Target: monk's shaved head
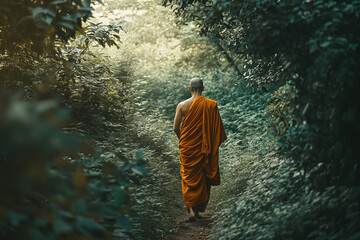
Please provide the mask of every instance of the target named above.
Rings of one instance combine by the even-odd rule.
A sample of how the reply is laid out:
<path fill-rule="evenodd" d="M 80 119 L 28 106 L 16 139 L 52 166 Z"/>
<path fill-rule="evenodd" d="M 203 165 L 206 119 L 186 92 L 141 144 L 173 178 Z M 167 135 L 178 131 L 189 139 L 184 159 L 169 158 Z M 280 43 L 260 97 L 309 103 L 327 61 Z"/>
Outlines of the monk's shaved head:
<path fill-rule="evenodd" d="M 195 77 L 197 78 L 192 78 L 190 81 L 190 86 L 192 91 L 195 92 L 202 92 L 203 90 L 203 82 L 201 78 L 199 78 Z"/>

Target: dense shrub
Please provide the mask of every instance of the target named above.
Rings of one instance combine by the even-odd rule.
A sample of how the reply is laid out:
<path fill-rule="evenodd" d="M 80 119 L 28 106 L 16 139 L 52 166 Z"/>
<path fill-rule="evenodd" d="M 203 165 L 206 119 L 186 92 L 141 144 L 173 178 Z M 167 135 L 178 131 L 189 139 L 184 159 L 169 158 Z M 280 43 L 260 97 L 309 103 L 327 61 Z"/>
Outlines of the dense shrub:
<path fill-rule="evenodd" d="M 299 106 L 295 106 L 295 101 L 297 94 L 296 88 L 290 82 L 282 86 L 277 90 L 272 93 L 270 102 L 272 103 L 268 105 L 268 116 L 271 120 L 270 121 L 270 127 L 274 135 L 279 136 L 284 135 L 291 125 L 293 128 L 299 120 L 296 114 L 299 110 Z"/>
<path fill-rule="evenodd" d="M 128 196 L 139 181 L 140 177 L 146 173 L 141 154 L 125 157 L 120 148 L 105 149 L 106 143 L 99 143 L 97 138 L 87 130 L 89 126 L 98 127 L 108 121 L 123 121 L 127 108 L 117 112 L 113 109 L 126 101 L 126 94 L 120 90 L 131 72 L 127 63 L 115 73 L 104 63 L 102 58 L 92 53 L 90 48 L 99 44 L 103 46 L 116 46 L 123 23 L 113 23 L 106 25 L 90 24 L 85 32 L 82 25 L 92 14 L 91 1 L 1 1 L 1 30 L 0 80 L 1 88 L 12 89 L 12 91 L 2 91 L 0 102 L 0 159 L 1 185 L 0 212 L 1 238 L 8 239 L 110 239 L 114 235 L 125 238 L 131 237 L 131 210 Z M 76 38 L 78 32 L 85 34 Z M 82 134 L 74 134 L 70 132 L 77 132 Z"/>
<path fill-rule="evenodd" d="M 101 2 L 101 0 L 79 1 L 72 0 L 64 1 L 58 1 L 54 0 L 48 1 L 42 1 L 38 0 L 32 1 L 22 0 L 18 1 L 0 0 L 1 10 L 1 19 L 0 28 L 2 33 L 0 40 L 0 48 L 2 53 L 12 52 L 16 53 L 20 48 L 24 47 L 35 53 L 44 54 L 51 54 L 55 52 L 54 43 L 59 40 L 66 42 L 71 38 L 74 38 L 76 33 L 82 30 L 82 24 L 92 16 L 93 6 L 94 2 Z"/>
<path fill-rule="evenodd" d="M 126 203 L 127 189 L 133 185 L 133 175 L 142 174 L 140 170 L 142 163 L 129 162 L 126 158 L 119 153 L 116 165 L 104 157 L 100 157 L 100 149 L 96 149 L 96 154 L 92 156 L 94 150 L 92 144 L 83 138 L 63 131 L 59 129 L 69 116 L 69 112 L 62 108 L 53 100 L 40 100 L 36 102 L 24 102 L 19 94 L 2 93 L 1 102 L 0 138 L 1 152 L 1 196 L 0 200 L 1 206 L 0 222 L 1 228 L 1 238 L 8 239 L 48 239 L 73 238 L 85 236 L 91 239 L 104 239 L 111 238 L 111 232 L 115 225 L 124 234 L 129 231 L 132 223 L 123 215 L 130 214 Z M 83 152 L 82 157 L 78 153 Z"/>
<path fill-rule="evenodd" d="M 358 75 L 355 68 L 359 61 L 357 53 L 359 32 L 357 23 L 359 3 L 357 1 L 339 2 L 334 1 L 328 2 L 320 1 L 292 3 L 278 2 L 266 0 L 258 2 L 208 1 L 181 1 L 175 10 L 190 20 L 194 20 L 202 29 L 204 34 L 217 37 L 233 51 L 241 54 L 244 59 L 247 69 L 244 74 L 250 73 L 250 79 L 261 85 L 267 84 L 266 78 L 271 78 L 275 81 L 293 80 L 299 96 L 295 102 L 301 110 L 297 113 L 304 120 L 311 130 L 299 139 L 291 144 L 290 148 L 297 146 L 308 151 L 311 145 L 313 149 L 320 148 L 324 150 L 319 153 L 319 162 L 328 159 L 328 153 L 332 156 L 332 166 L 345 166 L 346 158 L 351 155 L 353 160 L 357 156 L 356 147 L 351 147 L 354 142 L 349 140 L 353 135 L 345 137 L 346 130 L 340 128 L 344 121 L 355 125 L 350 129 L 356 129 L 357 109 L 353 104 L 358 101 L 355 89 L 359 89 L 356 80 Z M 302 121 L 297 123 L 294 137 L 304 126 Z M 311 162 L 315 162 L 301 158 L 304 165 L 313 166 Z M 333 154 L 335 146 L 339 146 L 339 157 Z M 312 139 L 306 138 L 306 134 L 312 134 L 319 136 Z M 255 71 L 260 66 L 268 71 Z M 168 2 L 177 3 L 177 1 L 164 1 L 165 5 Z M 350 147 L 347 155 L 345 145 Z M 288 134 L 288 142 L 293 134 Z M 322 146 L 328 146 L 327 150 Z"/>
<path fill-rule="evenodd" d="M 253 239 L 262 239 L 261 235 L 253 235 L 250 229 L 259 229 L 266 224 L 273 227 L 268 237 L 274 239 L 300 238 L 321 239 L 358 238 L 359 211 L 357 202 L 360 195 L 354 193 L 353 197 L 347 196 L 346 192 L 352 192 L 359 187 L 359 168 L 358 159 L 360 155 L 357 140 L 360 134 L 359 127 L 359 73 L 357 67 L 359 63 L 359 47 L 360 31 L 358 22 L 360 6 L 359 1 L 307 1 L 289 2 L 268 0 L 256 1 L 180 1 L 164 0 L 163 3 L 172 5 L 176 13 L 187 21 L 193 21 L 198 25 L 204 35 L 216 39 L 240 66 L 243 79 L 256 87 L 269 89 L 274 86 L 284 86 L 275 92 L 269 105 L 269 114 L 271 115 L 273 132 L 279 138 L 280 152 L 294 159 L 290 161 L 304 178 L 299 187 L 292 183 L 294 188 L 304 187 L 318 194 L 317 198 L 305 191 L 299 191 L 294 199 L 291 192 L 286 194 L 283 202 L 276 200 L 277 193 L 282 191 L 280 186 L 273 186 L 275 191 L 265 194 L 257 193 L 258 197 L 271 199 L 272 205 L 289 206 L 293 200 L 295 204 L 303 204 L 304 208 L 292 207 L 285 212 L 291 212 L 291 218 L 286 218 L 285 224 L 278 215 L 273 215 L 269 222 L 262 222 L 266 219 L 262 212 L 247 215 L 253 224 L 228 238 L 244 238 L 253 236 Z M 237 203 L 238 209 L 233 217 L 243 218 L 243 203 L 252 198 L 252 192 L 258 189 L 249 189 L 246 195 Z M 279 176 L 274 179 L 269 176 L 261 180 L 266 184 L 270 181 L 279 181 L 283 178 Z M 262 211 L 263 203 L 255 202 L 253 206 L 254 211 Z M 289 226 L 289 232 L 276 228 L 280 223 Z M 243 228 L 243 222 L 234 223 L 230 216 L 233 228 Z M 302 215 L 304 221 L 294 223 L 291 219 Z M 277 176 L 278 170 L 267 170 L 271 176 Z M 221 231 L 222 237 L 226 239 L 226 229 Z M 351 219 L 351 228 L 347 224 L 346 219 Z M 290 228 L 291 224 L 299 227 L 296 229 Z M 284 179 L 291 182 L 291 176 Z M 334 228 L 333 222 L 340 223 Z M 256 175 L 255 179 L 261 179 L 260 175 Z"/>

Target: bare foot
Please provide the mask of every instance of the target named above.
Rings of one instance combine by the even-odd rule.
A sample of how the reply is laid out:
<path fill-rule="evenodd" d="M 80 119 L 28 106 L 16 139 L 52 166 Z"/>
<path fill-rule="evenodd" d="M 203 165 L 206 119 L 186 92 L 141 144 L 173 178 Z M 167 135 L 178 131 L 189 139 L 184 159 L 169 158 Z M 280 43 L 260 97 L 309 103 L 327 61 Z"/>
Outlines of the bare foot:
<path fill-rule="evenodd" d="M 189 221 L 195 221 L 196 220 L 196 216 L 195 212 L 194 212 L 192 207 L 189 207 Z"/>

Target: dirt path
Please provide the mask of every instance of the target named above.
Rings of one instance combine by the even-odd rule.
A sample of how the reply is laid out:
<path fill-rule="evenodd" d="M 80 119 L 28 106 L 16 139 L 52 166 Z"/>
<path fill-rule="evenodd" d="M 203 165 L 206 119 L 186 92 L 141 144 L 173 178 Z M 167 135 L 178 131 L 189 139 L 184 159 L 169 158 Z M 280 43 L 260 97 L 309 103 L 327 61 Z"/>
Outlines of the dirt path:
<path fill-rule="evenodd" d="M 187 221 L 186 215 L 184 212 L 184 216 L 179 217 L 178 220 L 178 227 L 176 233 L 165 238 L 167 240 L 185 240 L 204 239 L 208 239 L 208 237 L 211 231 L 211 225 L 212 221 L 210 216 L 208 215 L 203 215 L 203 219 L 197 219 L 196 221 L 190 222 Z"/>

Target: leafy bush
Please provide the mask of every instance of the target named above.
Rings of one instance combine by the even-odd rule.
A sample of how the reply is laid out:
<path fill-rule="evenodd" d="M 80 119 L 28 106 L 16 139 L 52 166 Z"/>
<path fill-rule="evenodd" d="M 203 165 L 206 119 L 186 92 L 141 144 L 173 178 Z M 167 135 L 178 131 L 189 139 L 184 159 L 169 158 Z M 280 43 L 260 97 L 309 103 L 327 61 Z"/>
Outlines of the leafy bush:
<path fill-rule="evenodd" d="M 19 97 L 9 94 L 2 94 L 0 127 L 1 135 L 0 141 L 1 149 L 1 187 L 2 196 L 0 200 L 1 210 L 0 224 L 2 229 L 1 237 L 5 239 L 50 239 L 87 237 L 91 239 L 106 239 L 111 238 L 111 228 L 115 226 L 125 234 L 131 230 L 131 223 L 125 215 L 130 214 L 126 202 L 128 188 L 134 184 L 131 178 L 140 171 L 134 171 L 142 166 L 130 162 L 119 153 L 116 165 L 101 157 L 98 149 L 94 157 L 86 156 L 94 151 L 91 144 L 78 136 L 58 130 L 69 116 L 68 111 L 58 107 L 58 103 L 53 100 L 46 100 L 35 102 L 25 102 Z M 76 160 L 78 151 L 85 152 L 80 161 Z M 109 228 L 109 222 L 113 224 Z"/>
<path fill-rule="evenodd" d="M 271 104 L 268 105 L 268 116 L 271 118 L 270 127 L 273 131 L 274 135 L 278 136 L 286 133 L 290 126 L 292 127 L 296 125 L 297 121 L 296 120 L 296 114 L 299 109 L 295 105 L 295 101 L 297 94 L 295 87 L 291 83 L 287 83 L 281 87 L 277 90 L 272 93 L 271 98 Z"/>
<path fill-rule="evenodd" d="M 128 100 L 125 90 L 125 85 L 131 75 L 131 68 L 127 65 L 132 64 L 125 60 L 123 62 L 119 61 L 116 66 L 117 71 L 122 70 L 122 74 L 117 77 L 114 68 L 110 66 L 101 54 L 96 54 L 98 43 L 105 48 L 105 44 L 110 47 L 117 44 L 119 37 L 117 33 L 122 30 L 122 22 L 105 25 L 90 24 L 85 36 L 81 36 L 62 47 L 61 53 L 64 66 L 58 66 L 57 75 L 57 79 L 53 87 L 55 92 L 63 96 L 65 104 L 69 106 L 77 119 L 85 122 L 89 122 L 94 114 L 101 115 L 108 120 L 112 120 L 123 121 L 127 113 L 124 103 Z"/>
<path fill-rule="evenodd" d="M 94 144 L 102 147 L 91 134 L 85 130 L 90 125 L 99 127 L 106 121 L 123 119 L 127 109 L 114 112 L 114 108 L 126 101 L 125 92 L 119 92 L 130 75 L 128 61 L 115 79 L 115 74 L 108 66 L 100 63 L 103 59 L 92 54 L 90 48 L 97 44 L 117 47 L 118 35 L 123 23 L 113 23 L 106 25 L 90 24 L 86 33 L 81 25 L 91 16 L 91 1 L 47 1 L 19 2 L 1 1 L 2 21 L 0 28 L 2 33 L 0 44 L 2 51 L 0 57 L 1 87 L 19 91 L 1 92 L 0 113 L 0 158 L 1 186 L 0 210 L 1 239 L 58 239 L 62 238 L 81 239 L 108 239 L 115 235 L 122 238 L 130 238 L 132 224 L 130 220 L 132 213 L 129 203 L 129 194 L 145 172 L 144 163 L 139 154 L 133 162 L 123 155 L 120 149 L 107 149 L 103 154 Z M 75 32 L 83 32 L 84 36 L 75 39 Z M 92 137 L 96 141 L 89 141 L 84 135 Z M 71 113 L 63 107 L 64 104 L 71 108 Z M 25 30 L 21 28 L 24 24 L 28 26 Z M 101 120 L 94 124 L 93 119 Z M 75 121 L 69 115 L 77 117 Z M 76 135 L 69 132 L 83 133 Z"/>
<path fill-rule="evenodd" d="M 18 52 L 18 46 L 24 46 L 31 51 L 38 53 L 48 53 L 54 50 L 54 42 L 60 40 L 67 42 L 70 38 L 74 38 L 76 33 L 83 30 L 82 23 L 88 20 L 92 15 L 93 8 L 92 7 L 93 3 L 97 2 L 101 3 L 101 0 L 78 1 L 72 0 L 60 1 L 56 0 L 44 1 L 37 0 L 33 1 L 22 0 L 18 1 L 0 0 L 1 10 L 0 28 L 2 33 L 0 40 L 2 53 L 7 51 Z"/>
<path fill-rule="evenodd" d="M 18 42 L 13 55 L 3 54 L 0 69 L 4 74 L 1 83 L 3 87 L 14 89 L 24 89 L 26 102 L 30 106 L 35 102 L 54 98 L 70 109 L 71 118 L 66 124 L 52 130 L 63 133 L 59 128 L 67 132 L 77 132 L 82 138 L 71 135 L 69 142 L 69 150 L 59 156 L 54 153 L 54 158 L 43 159 L 42 165 L 55 165 L 58 174 L 47 181 L 36 182 L 26 175 L 19 174 L 20 181 L 26 181 L 35 185 L 27 190 L 31 193 L 35 192 L 35 188 L 44 188 L 39 192 L 42 201 L 58 206 L 60 202 L 53 195 L 60 196 L 66 203 L 54 210 L 46 204 L 38 208 L 25 204 L 19 213 L 31 213 L 32 217 L 13 228 L 10 217 L 4 214 L 13 207 L 5 204 L 1 226 L 10 226 L 12 231 L 17 231 L 17 237 L 10 231 L 3 234 L 4 238 L 41 238 L 44 234 L 46 239 L 77 238 L 103 239 L 110 238 L 131 238 L 138 239 L 157 238 L 175 229 L 176 225 L 175 216 L 182 208 L 180 184 L 178 168 L 179 164 L 173 135 L 161 114 L 153 112 L 151 116 L 146 117 L 139 114 L 141 106 L 138 97 L 145 87 L 135 79 L 133 70 L 136 66 L 138 73 L 141 69 L 132 62 L 140 60 L 129 53 L 123 48 L 117 51 L 123 56 L 116 55 L 116 63 L 106 56 L 106 49 L 97 47 L 104 45 L 112 51 L 117 46 L 124 22 L 119 21 L 103 24 L 94 19 L 94 23 L 88 23 L 80 36 L 69 40 L 65 43 L 55 41 L 56 57 L 35 53 Z M 92 145 L 84 144 L 85 149 L 92 152 L 95 147 L 102 149 L 93 156 L 83 154 L 77 155 L 77 144 L 84 139 L 91 139 Z M 73 180 L 75 175 L 86 178 L 86 190 L 74 196 L 70 194 L 77 191 Z M 54 216 L 44 228 L 31 221 L 40 216 L 41 210 Z M 89 225 L 79 226 L 77 220 L 78 216 Z M 52 220 L 62 223 L 54 231 Z M 26 190 L 17 187 L 14 192 L 20 195 Z M 177 199 L 174 204 L 168 204 L 169 195 L 172 199 Z M 35 157 L 26 159 L 31 163 L 37 161 Z M 66 217 L 60 216 L 59 211 L 68 213 Z M 5 181 L 16 181 L 14 175 Z M 10 195 L 3 200 L 9 201 L 14 197 Z M 35 235 L 29 235 L 33 230 L 39 229 Z M 47 169 L 42 174 L 49 179 Z M 38 144 L 37 140 L 31 139 L 34 145 Z M 148 171 L 142 166 L 146 161 Z M 59 180 L 59 176 L 66 178 L 63 182 Z M 13 147 L 22 148 L 17 142 Z M 65 151 L 65 147 L 59 147 L 59 151 Z M 38 117 L 33 123 L 38 125 Z M 89 229 L 90 224 L 94 224 L 94 228 Z M 51 129 L 47 129 L 44 133 L 49 133 Z M 8 164 L 5 158 L 2 163 Z M 27 226 L 28 232 L 22 229 Z M 147 177 L 142 176 L 148 172 Z M 54 110 L 60 109 L 54 106 Z"/>
<path fill-rule="evenodd" d="M 359 168 L 358 159 L 360 155 L 357 140 L 360 136 L 359 125 L 359 74 L 357 68 L 359 64 L 359 16 L 360 5 L 359 1 L 325 1 L 321 0 L 290 2 L 268 0 L 256 1 L 190 1 L 164 0 L 163 3 L 172 5 L 176 13 L 187 21 L 194 21 L 199 27 L 203 35 L 216 39 L 237 62 L 244 80 L 260 89 L 284 86 L 275 92 L 269 110 L 273 122 L 272 127 L 280 141 L 280 151 L 294 160 L 288 160 L 306 179 L 298 187 L 291 177 L 281 176 L 280 171 L 268 170 L 269 174 L 278 177 L 261 179 L 261 175 L 254 176 L 255 181 L 264 181 L 265 185 L 272 181 L 278 182 L 286 178 L 296 189 L 309 188 L 294 198 L 291 191 L 285 194 L 286 198 L 282 201 L 278 200 L 278 194 L 283 188 L 272 186 L 274 190 L 267 193 L 251 189 L 238 201 L 239 212 L 226 219 L 231 225 L 218 225 L 227 229 L 218 228 L 224 239 L 226 231 L 238 232 L 228 238 L 243 238 L 262 239 L 261 235 L 256 235 L 255 230 L 264 228 L 263 234 L 268 233 L 267 239 L 309 238 L 323 239 L 358 238 L 359 211 L 357 202 L 359 196 L 345 197 L 346 193 L 359 187 Z M 269 208 L 259 201 L 254 201 L 253 190 L 260 199 L 272 199 L 270 203 L 286 210 L 269 218 L 261 212 L 276 208 Z M 252 202 L 254 211 L 245 209 L 248 200 Z M 250 226 L 241 221 L 243 217 L 254 224 Z M 347 216 L 353 220 L 350 228 L 346 223 Z M 284 225 L 290 228 L 288 232 L 277 227 Z M 292 220 L 297 216 L 304 220 L 297 222 Z M 246 217 L 241 211 L 251 211 Z M 336 228 L 332 223 L 340 221 Z M 307 191 L 316 195 L 307 195 Z M 293 82 L 290 86 L 285 82 Z M 290 226 L 297 226 L 296 230 Z"/>
<path fill-rule="evenodd" d="M 298 93 L 295 103 L 301 111 L 296 114 L 303 121 L 298 121 L 296 126 L 289 131 L 284 140 L 290 142 L 289 149 L 295 147 L 301 149 L 298 161 L 310 168 L 319 162 L 332 159 L 329 165 L 336 169 L 344 167 L 349 170 L 345 163 L 352 160 L 344 160 L 348 157 L 355 160 L 358 155 L 352 141 L 348 141 L 353 137 L 344 137 L 348 134 L 344 126 L 343 121 L 353 124 L 351 129 L 357 129 L 355 120 L 359 117 L 353 103 L 358 102 L 358 95 L 354 89 L 358 89 L 355 66 L 360 62 L 357 56 L 359 32 L 357 23 L 359 15 L 355 13 L 360 6 L 358 1 L 337 2 L 335 1 L 325 2 L 321 0 L 308 2 L 289 3 L 265 0 L 258 2 L 211 1 L 164 1 L 164 4 L 170 3 L 175 6 L 175 11 L 189 20 L 195 21 L 202 30 L 203 34 L 218 38 L 232 51 L 240 54 L 244 61 L 246 69 L 243 73 L 259 86 L 268 84 L 267 78 L 272 78 L 274 82 L 282 83 L 289 80 L 293 81 Z M 316 162 L 308 159 L 301 155 L 303 151 L 307 152 L 311 149 L 323 149 L 318 152 Z M 344 169 L 339 176 L 331 171 L 333 180 L 340 178 L 344 181 L 348 172 Z M 336 151 L 336 146 L 340 147 L 338 156 L 332 152 Z M 309 131 L 302 131 L 305 127 Z M 262 69 L 267 71 L 255 71 Z"/>
<path fill-rule="evenodd" d="M 288 159 L 280 159 L 274 151 L 262 157 L 257 157 L 254 161 L 246 154 L 246 161 L 242 160 L 246 165 L 241 166 L 241 178 L 245 174 L 252 177 L 246 179 L 246 188 L 239 193 L 240 196 L 234 196 L 222 202 L 218 207 L 213 238 L 218 239 L 340 239 L 358 239 L 355 220 L 357 213 L 352 212 L 360 206 L 352 200 L 358 196 L 357 188 L 338 188 L 334 186 L 328 186 L 324 191 L 311 189 L 311 173 L 298 172 L 296 162 Z"/>

